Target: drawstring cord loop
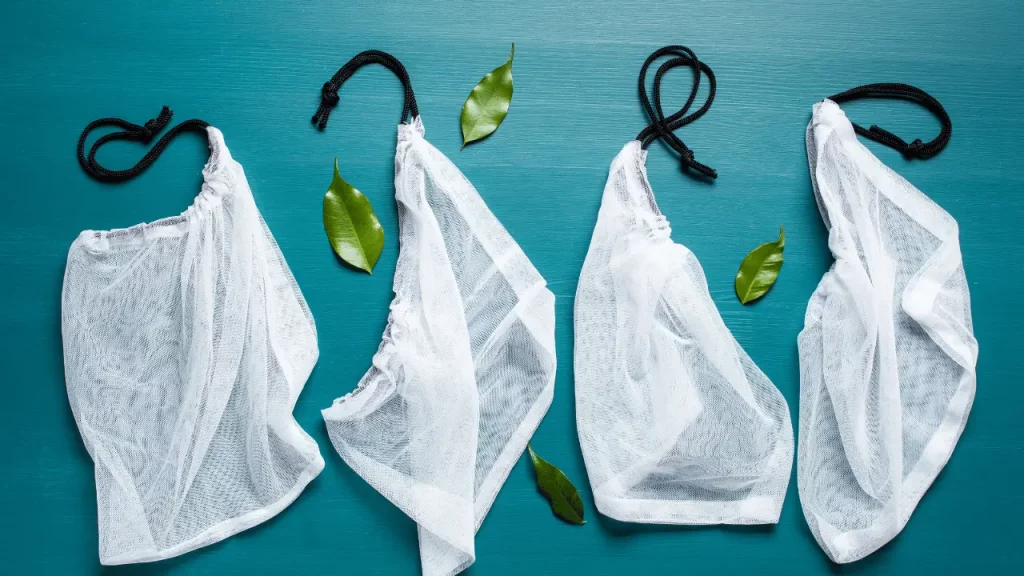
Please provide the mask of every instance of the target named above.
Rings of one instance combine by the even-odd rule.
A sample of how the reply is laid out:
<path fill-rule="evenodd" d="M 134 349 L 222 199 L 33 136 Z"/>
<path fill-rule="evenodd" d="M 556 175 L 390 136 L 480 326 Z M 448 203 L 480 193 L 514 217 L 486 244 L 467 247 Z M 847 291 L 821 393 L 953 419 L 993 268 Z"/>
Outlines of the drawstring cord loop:
<path fill-rule="evenodd" d="M 938 154 L 949 143 L 952 127 L 950 118 L 940 102 L 925 91 L 910 85 L 898 83 L 878 83 L 860 86 L 827 98 L 837 104 L 863 98 L 892 98 L 908 100 L 925 107 L 939 119 L 942 125 L 939 135 L 931 141 L 926 143 L 917 138 L 909 143 L 892 133 L 875 125 L 867 129 L 855 123 L 852 124 L 856 133 L 899 151 L 906 159 L 929 159 Z"/>
<path fill-rule="evenodd" d="M 325 129 L 330 113 L 340 100 L 338 93 L 339 89 L 360 67 L 371 64 L 381 64 L 393 72 L 402 83 L 404 91 L 404 100 L 401 119 L 401 123 L 406 123 L 408 119 L 413 118 L 419 115 L 418 109 L 409 76 L 403 64 L 393 56 L 385 52 L 377 50 L 368 50 L 358 54 L 340 68 L 329 81 L 324 84 L 321 89 L 321 102 L 311 121 L 321 131 Z"/>
<path fill-rule="evenodd" d="M 204 130 L 210 125 L 204 121 L 196 119 L 187 120 L 177 125 L 170 130 L 131 168 L 124 170 L 110 170 L 99 164 L 95 157 L 100 147 L 112 141 L 119 140 L 136 141 L 146 145 L 169 124 L 173 112 L 165 105 L 158 116 L 140 125 L 118 118 L 102 118 L 89 123 L 82 132 L 77 147 L 77 155 L 79 163 L 87 175 L 97 180 L 107 182 L 121 182 L 129 180 L 137 176 L 147 169 L 160 155 L 169 143 L 179 134 L 188 130 Z M 85 154 L 85 144 L 89 134 L 95 129 L 106 126 L 116 126 L 123 131 L 110 133 L 100 137 L 90 148 L 88 155 Z"/>
<path fill-rule="evenodd" d="M 660 138 L 680 155 L 680 162 L 683 170 L 693 170 L 711 179 L 717 178 L 716 170 L 694 159 L 694 152 L 673 132 L 704 115 L 709 110 L 716 93 L 716 81 L 713 71 L 704 63 L 700 62 L 692 50 L 684 46 L 672 45 L 657 50 L 649 56 L 642 66 L 639 77 L 639 86 L 640 98 L 651 123 L 640 132 L 636 139 L 641 141 L 641 146 L 644 150 L 655 140 Z M 661 83 L 664 76 L 669 70 L 681 66 L 688 66 L 694 68 L 694 79 L 690 94 L 682 108 L 666 118 L 661 103 Z M 675 56 L 659 67 L 655 74 L 653 88 L 653 103 L 646 90 L 646 71 L 655 60 L 667 55 Z M 697 111 L 687 114 L 698 93 L 702 74 L 707 75 L 709 82 L 709 91 L 706 101 Z"/>

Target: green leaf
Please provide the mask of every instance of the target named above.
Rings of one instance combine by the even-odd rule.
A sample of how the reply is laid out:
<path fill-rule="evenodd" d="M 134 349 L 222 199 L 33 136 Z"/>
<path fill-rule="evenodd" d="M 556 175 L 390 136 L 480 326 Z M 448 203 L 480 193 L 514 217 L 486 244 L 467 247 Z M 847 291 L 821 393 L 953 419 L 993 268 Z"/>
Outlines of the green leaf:
<path fill-rule="evenodd" d="M 334 167 L 334 177 L 323 201 L 323 218 L 325 230 L 334 251 L 343 261 L 370 274 L 382 251 L 384 240 L 383 230 L 375 214 L 369 201 L 363 194 L 341 178 L 336 157 Z"/>
<path fill-rule="evenodd" d="M 760 245 L 748 254 L 742 262 L 735 278 L 735 290 L 742 304 L 746 304 L 760 298 L 765 295 L 775 282 L 783 263 L 783 251 L 785 243 L 784 228 L 780 227 L 780 234 L 778 240 Z"/>
<path fill-rule="evenodd" d="M 489 73 L 473 88 L 462 109 L 461 120 L 463 139 L 463 148 L 469 143 L 483 138 L 495 131 L 507 115 L 513 92 L 512 65 L 514 53 L 514 42 L 509 58 L 504 64 Z"/>
<path fill-rule="evenodd" d="M 556 516 L 569 523 L 579 525 L 585 524 L 583 504 L 577 490 L 565 475 L 560 470 L 538 456 L 529 445 L 527 447 L 535 469 L 538 486 L 543 495 L 549 500 L 551 507 Z"/>

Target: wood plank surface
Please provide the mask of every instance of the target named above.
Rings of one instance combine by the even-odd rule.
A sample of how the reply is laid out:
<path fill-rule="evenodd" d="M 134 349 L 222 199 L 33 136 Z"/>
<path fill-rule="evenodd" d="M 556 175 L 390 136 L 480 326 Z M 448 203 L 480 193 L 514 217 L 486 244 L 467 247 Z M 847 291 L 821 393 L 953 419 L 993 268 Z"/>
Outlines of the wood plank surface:
<path fill-rule="evenodd" d="M 366 69 L 345 85 L 327 131 L 318 134 L 309 124 L 322 84 L 357 51 L 373 48 L 390 51 L 410 72 L 429 140 L 460 167 L 555 291 L 558 368 L 555 399 L 532 444 L 582 489 L 589 523 L 579 528 L 555 520 L 536 490 L 527 459 L 516 465 L 477 537 L 477 561 L 469 574 L 914 574 L 1018 572 L 1024 561 L 1020 520 L 1024 515 L 1024 411 L 1020 243 L 1024 201 L 1020 135 L 1024 130 L 1024 11 L 1019 1 L 942 0 L 929 3 L 842 0 L 605 2 L 491 1 L 200 2 L 5 0 L 0 7 L 0 417 L 0 574 L 419 574 L 415 525 L 351 471 L 332 449 L 319 411 L 353 388 L 370 363 L 386 321 L 398 246 L 393 184 L 395 125 L 401 105 L 400 85 L 384 69 Z M 868 82 L 904 82 L 923 87 L 943 102 L 955 124 L 950 146 L 932 161 L 905 161 L 897 152 L 870 143 L 878 156 L 958 219 L 980 353 L 976 402 L 960 445 L 898 539 L 864 561 L 845 567 L 832 566 L 806 529 L 793 478 L 779 525 L 766 528 L 685 528 L 623 525 L 596 514 L 576 435 L 572 365 L 574 293 L 611 159 L 646 124 L 635 86 L 640 64 L 652 50 L 666 44 L 687 44 L 716 71 L 719 97 L 705 117 L 678 133 L 702 161 L 718 169 L 720 178 L 710 186 L 679 173 L 677 157 L 661 145 L 652 146 L 647 168 L 660 205 L 672 223 L 673 237 L 698 255 L 726 325 L 787 398 L 795 421 L 799 389 L 796 342 L 809 296 L 831 261 L 808 175 L 803 133 L 816 100 Z M 60 332 L 60 293 L 68 246 L 81 230 L 121 227 L 182 212 L 196 193 L 206 149 L 199 137 L 181 138 L 145 175 L 126 185 L 106 186 L 87 179 L 73 156 L 79 132 L 89 120 L 109 115 L 143 122 L 167 104 L 179 119 L 200 117 L 221 128 L 316 318 L 321 357 L 295 408 L 296 419 L 319 443 L 327 467 L 290 508 L 265 524 L 202 550 L 156 564 L 102 570 L 98 562 L 94 472 L 67 403 Z M 370 197 L 386 230 L 385 250 L 372 277 L 339 265 L 321 229 L 321 203 L 336 155 L 344 177 Z M 460 105 L 482 75 L 503 62 L 515 41 L 515 95 L 508 118 L 495 135 L 460 152 Z M 762 302 L 742 308 L 732 292 L 733 275 L 746 251 L 777 236 L 780 223 L 787 228 L 786 260 L 777 284 Z M 939 126 L 926 112 L 907 103 L 857 103 L 846 107 L 853 120 L 928 140 Z M 690 76 L 677 70 L 665 79 L 666 108 L 683 101 Z M 139 156 L 137 146 L 105 148 L 103 162 L 126 165 Z"/>

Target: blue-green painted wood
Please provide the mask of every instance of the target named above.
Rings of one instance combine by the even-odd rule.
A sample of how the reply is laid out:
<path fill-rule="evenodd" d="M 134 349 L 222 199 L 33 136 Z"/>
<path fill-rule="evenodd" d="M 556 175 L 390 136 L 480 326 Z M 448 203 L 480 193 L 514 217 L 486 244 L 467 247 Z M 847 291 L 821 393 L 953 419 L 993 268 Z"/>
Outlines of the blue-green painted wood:
<path fill-rule="evenodd" d="M 391 172 L 401 89 L 385 70 L 365 70 L 345 87 L 326 133 L 309 126 L 321 85 L 350 56 L 368 47 L 389 50 L 404 61 L 412 76 L 429 139 L 458 164 L 544 275 L 557 296 L 558 376 L 554 403 L 534 439 L 535 448 L 581 486 L 590 522 L 579 528 L 558 522 L 535 489 L 526 459 L 515 468 L 478 536 L 476 574 L 758 574 L 1015 572 L 1022 566 L 1024 443 L 1020 304 L 1022 191 L 1024 12 L 1017 1 L 946 0 L 918 5 L 881 0 L 603 2 L 585 7 L 546 1 L 257 3 L 253 2 L 69 2 L 8 0 L 0 4 L 0 507 L 0 574 L 418 574 L 415 526 L 346 467 L 328 442 L 319 410 L 353 387 L 368 365 L 385 323 L 398 244 Z M 944 102 L 955 124 L 952 143 L 929 162 L 905 162 L 895 151 L 868 146 L 958 218 L 980 349 L 977 402 L 959 447 L 900 537 L 864 562 L 832 568 L 804 525 L 794 482 L 775 528 L 700 528 L 635 527 L 601 519 L 592 504 L 573 424 L 572 299 L 611 158 L 644 125 L 634 78 L 647 53 L 666 43 L 686 43 L 715 69 L 720 93 L 711 112 L 680 135 L 722 177 L 710 187 L 680 175 L 674 156 L 654 145 L 649 174 L 677 239 L 698 254 L 727 325 L 798 412 L 797 336 L 808 297 L 831 261 L 810 191 L 803 138 L 812 103 L 829 94 L 865 82 L 896 81 L 920 85 Z M 98 563 L 93 469 L 74 426 L 64 391 L 58 300 L 67 247 L 81 229 L 119 227 L 178 213 L 191 202 L 206 153 L 198 137 L 178 140 L 146 175 L 127 185 L 103 186 L 88 180 L 74 162 L 74 142 L 86 121 L 111 114 L 142 122 L 169 104 L 180 118 L 202 117 L 221 128 L 312 308 L 320 334 L 321 359 L 295 409 L 298 420 L 319 442 L 328 466 L 295 503 L 268 523 L 185 557 L 150 565 L 102 570 Z M 320 210 L 335 154 L 346 178 L 370 197 L 386 228 L 386 247 L 373 277 L 339 266 L 322 231 Z M 505 60 L 510 42 L 516 41 L 515 95 L 509 116 L 494 136 L 460 152 L 459 113 L 465 96 L 483 74 Z M 763 301 L 743 309 L 732 294 L 735 269 L 749 249 L 776 236 L 780 223 L 787 229 L 786 261 L 778 283 Z M 909 104 L 858 103 L 848 106 L 854 119 L 877 123 L 912 138 L 936 133 L 939 124 Z M 138 150 L 127 145 L 103 152 L 105 161 L 128 163 Z M 686 74 L 670 77 L 665 101 L 682 99 Z"/>

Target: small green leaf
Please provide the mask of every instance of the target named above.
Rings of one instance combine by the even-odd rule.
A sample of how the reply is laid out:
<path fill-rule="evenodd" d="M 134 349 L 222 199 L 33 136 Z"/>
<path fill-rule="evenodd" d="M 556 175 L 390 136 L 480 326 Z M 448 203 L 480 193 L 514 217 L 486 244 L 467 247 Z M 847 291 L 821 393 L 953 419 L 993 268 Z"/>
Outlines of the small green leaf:
<path fill-rule="evenodd" d="M 764 296 L 775 282 L 783 263 L 783 251 L 785 244 L 784 228 L 780 227 L 780 234 L 778 240 L 760 245 L 748 254 L 742 262 L 735 278 L 735 290 L 742 304 L 746 304 Z"/>
<path fill-rule="evenodd" d="M 580 525 L 585 524 L 583 504 L 577 490 L 565 475 L 560 470 L 538 456 L 529 445 L 527 447 L 534 466 L 539 489 L 547 498 L 555 515 L 569 523 Z"/>
<path fill-rule="evenodd" d="M 323 217 L 325 230 L 334 251 L 343 261 L 370 274 L 382 251 L 384 240 L 383 230 L 375 214 L 369 201 L 363 194 L 341 178 L 336 157 L 334 167 L 334 177 L 323 201 Z"/>
<path fill-rule="evenodd" d="M 504 64 L 489 73 L 473 88 L 462 109 L 461 120 L 463 139 L 463 148 L 469 143 L 483 138 L 495 131 L 507 115 L 513 92 L 512 65 L 514 53 L 514 42 L 509 58 Z"/>

